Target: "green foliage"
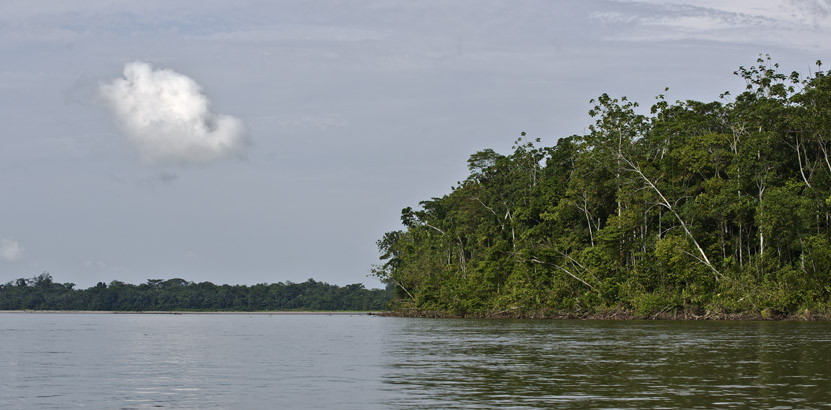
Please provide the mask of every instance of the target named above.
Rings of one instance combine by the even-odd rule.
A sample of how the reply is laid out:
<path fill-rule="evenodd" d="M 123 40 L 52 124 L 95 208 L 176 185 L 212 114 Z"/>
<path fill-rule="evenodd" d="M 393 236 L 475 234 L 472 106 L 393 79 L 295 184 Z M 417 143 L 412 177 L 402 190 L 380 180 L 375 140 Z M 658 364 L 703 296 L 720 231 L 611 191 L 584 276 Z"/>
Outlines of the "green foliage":
<path fill-rule="evenodd" d="M 152 279 L 143 284 L 135 285 L 113 280 L 109 285 L 102 282 L 93 287 L 77 291 L 71 283 L 62 284 L 54 283 L 48 272 L 31 279 L 22 278 L 15 281 L 0 285 L 0 310 L 79 310 L 102 311 L 171 311 L 182 310 L 205 311 L 271 311 L 294 310 L 325 311 L 354 311 L 385 310 L 392 297 L 392 290 L 366 289 L 362 284 L 354 284 L 341 287 L 311 280 L 301 283 L 258 284 L 253 286 L 231 285 L 218 285 L 208 282 L 196 283 L 177 278 L 168 280 Z"/>
<path fill-rule="evenodd" d="M 676 310 L 682 306 L 680 295 L 658 291 L 660 292 L 643 293 L 633 296 L 630 302 L 636 315 L 644 317 L 653 317 L 658 314 Z"/>
<path fill-rule="evenodd" d="M 461 315 L 530 314 L 541 312 L 595 312 L 624 307 L 643 317 L 665 312 L 745 312 L 792 313 L 828 308 L 831 298 L 831 73 L 818 70 L 804 79 L 799 73 L 782 74 L 768 56 L 760 56 L 755 65 L 735 71 L 747 88 L 732 100 L 724 93 L 725 102 L 669 101 L 661 94 L 648 116 L 640 114 L 637 103 L 604 94 L 591 102 L 589 133 L 560 139 L 555 147 L 538 147 L 523 134 L 506 156 L 489 149 L 474 153 L 468 161 L 470 176 L 444 196 L 421 202 L 420 209 L 405 208 L 401 213 L 405 230 L 387 233 L 378 243 L 384 264 L 373 269 L 377 276 L 396 288 L 396 302 L 402 307 Z"/>

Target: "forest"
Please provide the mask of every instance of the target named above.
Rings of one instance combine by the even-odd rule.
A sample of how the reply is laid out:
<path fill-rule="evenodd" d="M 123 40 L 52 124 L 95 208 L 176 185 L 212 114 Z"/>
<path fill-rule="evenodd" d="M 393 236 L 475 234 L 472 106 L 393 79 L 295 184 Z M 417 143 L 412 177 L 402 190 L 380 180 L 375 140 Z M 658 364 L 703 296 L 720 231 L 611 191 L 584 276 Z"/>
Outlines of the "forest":
<path fill-rule="evenodd" d="M 406 207 L 401 214 L 402 229 L 386 233 L 377 243 L 382 263 L 373 267 L 374 275 L 395 288 L 394 308 L 400 312 L 431 312 L 437 315 L 532 317 L 627 312 L 645 318 L 679 314 L 698 318 L 706 315 L 752 313 L 762 317 L 829 312 L 831 305 L 831 112 L 831 71 L 822 71 L 820 60 L 808 74 L 783 74 L 769 56 L 760 56 L 754 65 L 740 68 L 734 73 L 746 87 L 734 96 L 725 91 L 716 102 L 670 101 L 660 94 L 648 110 L 625 98 L 614 98 L 605 94 L 591 101 L 592 123 L 585 134 L 560 138 L 554 147 L 542 147 L 523 132 L 508 155 L 485 149 L 468 158 L 469 177 L 453 186 L 447 195 L 422 201 L 417 208 Z"/>
<path fill-rule="evenodd" d="M 92 311 L 375 311 L 386 310 L 392 295 L 392 291 L 379 289 L 367 289 L 361 284 L 353 284 L 342 287 L 312 280 L 301 283 L 285 282 L 249 286 L 241 285 L 216 285 L 210 282 L 196 283 L 177 278 L 166 280 L 152 279 L 143 284 L 135 285 L 113 280 L 108 284 L 100 282 L 95 286 L 83 290 L 75 289 L 73 283 L 56 283 L 48 272 L 29 279 L 23 278 L 0 285 L 0 310 L 69 310 Z"/>

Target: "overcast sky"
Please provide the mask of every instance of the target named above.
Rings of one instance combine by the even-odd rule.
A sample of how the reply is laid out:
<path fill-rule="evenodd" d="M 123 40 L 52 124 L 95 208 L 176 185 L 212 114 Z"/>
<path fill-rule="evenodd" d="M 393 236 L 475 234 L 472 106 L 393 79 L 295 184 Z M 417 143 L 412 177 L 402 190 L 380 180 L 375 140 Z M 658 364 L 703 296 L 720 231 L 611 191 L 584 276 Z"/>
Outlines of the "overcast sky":
<path fill-rule="evenodd" d="M 604 93 L 630 97 L 648 107 L 667 86 L 670 99 L 715 101 L 722 91 L 741 92 L 744 83 L 731 73 L 741 65 L 753 65 L 759 53 L 767 53 L 787 71 L 807 72 L 819 58 L 831 65 L 831 0 L 576 1 L 522 0 L 351 1 L 97 0 L 60 1 L 6 0 L 0 2 L 0 272 L 0 283 L 49 271 L 57 282 L 72 282 L 83 288 L 114 280 L 140 284 L 153 277 L 245 284 L 313 279 L 341 285 L 360 282 L 374 288 L 382 285 L 368 274 L 378 257 L 375 241 L 386 231 L 400 229 L 400 209 L 449 192 L 452 185 L 466 177 L 466 157 L 486 147 L 505 153 L 522 131 L 550 146 L 560 137 L 586 132 L 590 99 Z"/>

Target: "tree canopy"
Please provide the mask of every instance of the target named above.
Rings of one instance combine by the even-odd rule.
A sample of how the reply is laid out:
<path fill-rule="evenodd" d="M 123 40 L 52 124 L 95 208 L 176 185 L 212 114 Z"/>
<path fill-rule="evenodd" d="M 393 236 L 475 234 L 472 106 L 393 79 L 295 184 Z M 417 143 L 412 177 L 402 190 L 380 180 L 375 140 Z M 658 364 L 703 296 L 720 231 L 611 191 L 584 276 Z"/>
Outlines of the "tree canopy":
<path fill-rule="evenodd" d="M 145 283 L 136 285 L 114 280 L 108 284 L 100 282 L 95 286 L 84 290 L 75 289 L 72 283 L 55 283 L 47 272 L 30 279 L 22 278 L 0 285 L 0 310 L 74 310 L 107 311 L 285 311 L 293 310 L 310 311 L 372 311 L 385 310 L 392 296 L 390 291 L 379 289 L 367 289 L 361 284 L 353 284 L 342 287 L 310 279 L 302 283 L 283 282 L 250 286 L 240 285 L 216 285 L 210 282 L 195 283 L 178 278 L 165 280 L 152 278 Z"/>
<path fill-rule="evenodd" d="M 643 316 L 666 312 L 765 312 L 792 313 L 806 309 L 827 311 L 831 300 L 831 159 L 831 71 L 821 71 L 821 61 L 811 75 L 782 74 L 768 56 L 761 56 L 753 67 L 740 67 L 734 74 L 744 80 L 747 88 L 733 98 L 728 91 L 716 102 L 670 101 L 660 94 L 648 112 L 634 102 L 604 94 L 593 100 L 590 114 L 594 119 L 586 134 L 560 138 L 554 147 L 540 147 L 523 133 L 506 155 L 487 149 L 473 154 L 468 161 L 470 175 L 447 194 L 402 210 L 403 229 L 387 233 L 377 242 L 383 263 L 374 268 L 374 274 L 395 288 L 397 308 L 441 312 L 457 315 L 527 314 L 627 310 Z"/>

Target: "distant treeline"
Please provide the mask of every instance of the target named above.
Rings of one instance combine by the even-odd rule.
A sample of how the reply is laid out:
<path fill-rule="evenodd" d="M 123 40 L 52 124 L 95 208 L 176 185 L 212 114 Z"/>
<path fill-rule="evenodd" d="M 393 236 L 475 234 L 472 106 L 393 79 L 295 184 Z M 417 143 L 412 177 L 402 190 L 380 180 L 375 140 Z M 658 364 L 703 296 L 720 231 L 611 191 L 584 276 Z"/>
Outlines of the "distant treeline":
<path fill-rule="evenodd" d="M 152 279 L 143 284 L 135 285 L 113 280 L 108 284 L 100 282 L 95 286 L 83 290 L 75 289 L 73 283 L 55 283 L 48 272 L 30 279 L 22 278 L 0 285 L 0 310 L 73 310 L 106 311 L 283 311 L 291 310 L 312 311 L 372 311 L 385 310 L 392 297 L 392 290 L 367 289 L 361 284 L 353 284 L 341 287 L 310 279 L 302 283 L 281 283 L 249 285 L 216 285 L 210 282 L 196 283 L 177 278 L 168 280 Z"/>
<path fill-rule="evenodd" d="M 522 137 L 507 156 L 485 148 L 468 159 L 470 175 L 444 196 L 422 201 L 418 209 L 404 208 L 401 217 L 404 229 L 387 233 L 377 242 L 384 263 L 374 269 L 377 276 L 395 287 L 397 307 L 411 311 L 458 315 L 546 316 L 564 313 L 597 314 L 623 311 L 650 317 L 681 312 L 697 316 L 711 312 L 777 315 L 831 310 L 831 71 L 814 70 L 810 75 L 783 74 L 764 56 L 753 67 L 740 67 L 735 74 L 745 81 L 746 89 L 734 97 L 725 92 L 717 102 L 669 101 L 661 94 L 647 115 L 633 102 L 602 95 L 594 101 L 590 114 L 595 120 L 585 134 L 562 138 L 552 147 L 540 147 Z"/>

